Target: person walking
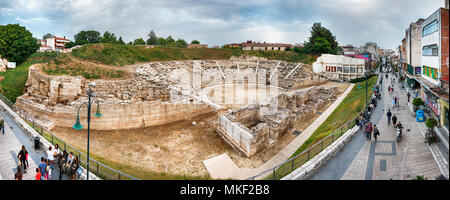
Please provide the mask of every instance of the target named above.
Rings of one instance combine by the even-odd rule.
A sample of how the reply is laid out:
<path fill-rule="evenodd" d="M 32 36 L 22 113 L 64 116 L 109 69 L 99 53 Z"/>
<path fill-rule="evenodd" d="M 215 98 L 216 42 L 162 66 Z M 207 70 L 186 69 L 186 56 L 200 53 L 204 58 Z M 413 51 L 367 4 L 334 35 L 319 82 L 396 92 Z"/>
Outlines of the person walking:
<path fill-rule="evenodd" d="M 391 101 L 391 105 L 393 109 L 395 105 L 395 98 L 392 98 Z"/>
<path fill-rule="evenodd" d="M 391 112 L 389 108 L 387 113 L 388 123 L 388 127 L 390 125 L 392 113 Z"/>
<path fill-rule="evenodd" d="M 15 180 L 22 180 L 23 176 L 21 167 L 19 166 L 17 166 L 17 171 L 14 176 L 15 178 Z"/>
<path fill-rule="evenodd" d="M 408 90 L 407 95 L 407 100 L 409 104 L 411 94 L 410 93 Z"/>
<path fill-rule="evenodd" d="M 46 166 L 45 159 L 44 157 L 41 157 L 41 162 L 38 167 L 41 173 L 41 179 L 43 180 L 45 177 Z"/>
<path fill-rule="evenodd" d="M 3 135 L 4 133 L 4 120 L 1 116 L 0 118 L 0 128 Z"/>
<path fill-rule="evenodd" d="M 376 142 L 377 140 L 378 135 L 380 135 L 379 131 L 376 126 L 375 124 L 373 127 L 373 134 Z"/>
<path fill-rule="evenodd" d="M 366 138 L 367 136 L 367 141 L 370 141 L 371 139 L 372 127 L 372 123 L 369 121 L 366 126 L 365 128 Z"/>
<path fill-rule="evenodd" d="M 392 120 L 394 127 L 396 126 L 397 122 L 397 118 L 395 114 L 394 114 L 392 118 Z"/>
<path fill-rule="evenodd" d="M 35 180 L 41 180 L 41 176 L 42 176 L 39 169 L 40 168 L 36 168 L 36 171 Z"/>
<path fill-rule="evenodd" d="M 22 147 L 17 157 L 20 162 L 20 165 L 22 165 L 24 169 L 24 173 L 26 173 L 27 164 L 26 163 L 26 154 L 28 153 L 24 145 L 22 145 Z"/>
<path fill-rule="evenodd" d="M 71 165 L 70 175 L 69 176 L 73 179 L 71 180 L 75 180 L 76 176 L 76 173 L 79 167 L 79 163 L 80 165 L 79 161 L 78 156 L 75 156 L 75 157 Z"/>

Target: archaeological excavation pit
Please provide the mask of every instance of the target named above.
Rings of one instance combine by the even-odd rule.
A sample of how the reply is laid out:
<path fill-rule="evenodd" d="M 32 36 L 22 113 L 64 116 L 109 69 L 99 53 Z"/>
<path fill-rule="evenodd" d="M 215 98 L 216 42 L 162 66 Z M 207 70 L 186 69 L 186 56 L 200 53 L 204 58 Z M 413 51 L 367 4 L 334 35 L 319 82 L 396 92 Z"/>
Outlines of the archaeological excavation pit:
<path fill-rule="evenodd" d="M 82 77 L 64 76 L 50 76 L 41 71 L 39 65 L 31 66 L 24 94 L 15 101 L 17 108 L 33 117 L 66 141 L 81 149 L 85 147 L 85 133 L 70 129 L 76 120 L 76 108 L 87 99 L 86 91 L 90 83 L 94 81 L 97 85 L 94 89 L 100 102 L 101 118 L 92 118 L 91 123 L 92 151 L 110 160 L 158 172 L 193 175 L 208 175 L 202 161 L 225 152 L 241 167 L 256 167 L 292 139 L 291 129 L 308 126 L 317 115 L 318 110 L 324 110 L 345 88 L 334 89 L 344 84 L 329 82 L 319 78 L 308 65 L 251 57 L 234 57 L 229 60 L 192 60 L 143 63 L 133 66 L 133 79 L 88 80 Z M 275 98 L 279 105 L 275 113 L 264 115 L 260 114 L 273 107 Z M 86 123 L 85 115 L 80 115 L 82 123 Z M 87 112 L 83 107 L 79 113 Z"/>

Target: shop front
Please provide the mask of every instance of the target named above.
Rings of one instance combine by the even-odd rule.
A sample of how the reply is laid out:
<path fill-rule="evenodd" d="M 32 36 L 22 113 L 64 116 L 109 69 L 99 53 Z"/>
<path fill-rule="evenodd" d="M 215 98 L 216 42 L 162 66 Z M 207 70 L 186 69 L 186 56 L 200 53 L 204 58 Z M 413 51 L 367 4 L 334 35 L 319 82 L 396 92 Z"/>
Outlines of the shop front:
<path fill-rule="evenodd" d="M 449 108 L 449 104 L 448 100 L 441 98 L 440 99 L 440 103 L 441 115 L 440 122 L 441 126 L 445 127 L 448 131 L 449 129 L 449 114 L 448 116 Z"/>
<path fill-rule="evenodd" d="M 422 92 L 421 96 L 423 101 L 425 102 L 425 106 L 427 106 L 438 118 L 440 115 L 440 108 L 439 104 L 440 100 L 439 96 L 430 91 L 430 87 L 429 89 L 425 84 L 421 84 L 422 88 Z"/>

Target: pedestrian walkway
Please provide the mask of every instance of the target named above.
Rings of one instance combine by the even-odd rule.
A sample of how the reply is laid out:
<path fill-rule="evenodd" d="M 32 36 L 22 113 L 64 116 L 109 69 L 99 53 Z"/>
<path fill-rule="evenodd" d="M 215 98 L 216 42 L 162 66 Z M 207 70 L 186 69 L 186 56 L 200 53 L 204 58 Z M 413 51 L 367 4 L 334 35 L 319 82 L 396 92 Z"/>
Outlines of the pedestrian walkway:
<path fill-rule="evenodd" d="M 389 79 L 383 81 L 382 97 L 370 120 L 378 127 L 380 134 L 376 142 L 373 137 L 371 141 L 366 140 L 362 132 L 354 137 L 352 141 L 345 146 L 335 157 L 328 161 L 320 170 L 310 177 L 310 179 L 329 180 L 406 180 L 413 179 L 417 176 L 423 176 L 432 181 L 441 175 L 441 171 L 434 158 L 433 154 L 424 142 L 424 138 L 418 124 L 413 117 L 407 102 L 406 91 L 396 86 L 393 93 L 388 93 L 387 88 L 392 78 L 391 74 Z M 400 142 L 396 142 L 395 128 L 387 123 L 386 109 L 391 109 L 391 112 L 396 115 L 398 119 L 403 125 L 403 136 Z M 396 96 L 400 99 L 399 107 L 392 108 L 391 105 L 391 99 Z"/>
<path fill-rule="evenodd" d="M 10 117 L 10 116 L 3 111 L 0 111 L 0 115 L 5 121 L 5 134 L 0 134 L 0 180 L 14 180 L 14 175 L 17 171 L 18 161 L 17 156 L 23 144 L 27 150 L 29 154 L 28 159 L 29 166 L 27 169 L 27 173 L 23 174 L 23 180 L 34 180 L 36 173 L 35 169 L 37 168 L 40 163 L 41 157 L 46 158 L 46 153 L 41 150 L 35 150 L 33 138 L 26 134 Z M 56 167 L 52 172 L 49 178 L 51 180 L 59 180 L 59 171 Z M 62 180 L 68 180 L 68 177 L 62 175 Z"/>
<path fill-rule="evenodd" d="M 245 179 L 257 175 L 278 165 L 288 160 L 295 152 L 314 132 L 328 117 L 336 108 L 353 88 L 355 84 L 351 84 L 342 95 L 319 116 L 308 128 L 304 130 L 302 134 L 298 136 L 290 143 L 278 153 L 269 160 L 262 165 L 257 168 L 240 168 L 236 166 L 236 165 L 226 153 L 217 156 L 203 161 L 204 164 L 210 175 L 214 179 L 236 179 L 240 180 Z M 257 177 L 256 179 L 266 178 L 269 174 Z"/>

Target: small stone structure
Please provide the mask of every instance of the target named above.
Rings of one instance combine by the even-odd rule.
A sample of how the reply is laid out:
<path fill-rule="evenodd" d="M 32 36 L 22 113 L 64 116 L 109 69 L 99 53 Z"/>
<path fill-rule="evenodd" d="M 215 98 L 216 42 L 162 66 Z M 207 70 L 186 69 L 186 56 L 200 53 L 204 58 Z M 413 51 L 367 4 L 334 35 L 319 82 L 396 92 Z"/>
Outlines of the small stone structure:
<path fill-rule="evenodd" d="M 313 88 L 299 90 L 286 93 L 273 97 L 271 101 L 264 105 L 252 105 L 246 106 L 234 111 L 229 111 L 226 115 L 219 115 L 217 131 L 227 143 L 228 143 L 234 148 L 248 157 L 252 156 L 276 143 L 280 137 L 284 135 L 287 131 L 293 127 L 294 123 L 310 118 L 317 112 L 317 109 L 333 101 L 336 96 L 336 88 L 326 89 L 322 88 L 312 87 Z M 276 109 L 269 114 L 263 109 Z"/>
<path fill-rule="evenodd" d="M 0 56 L 0 72 L 3 72 L 7 70 L 8 62 L 7 60 L 1 57 L 1 54 Z"/>

